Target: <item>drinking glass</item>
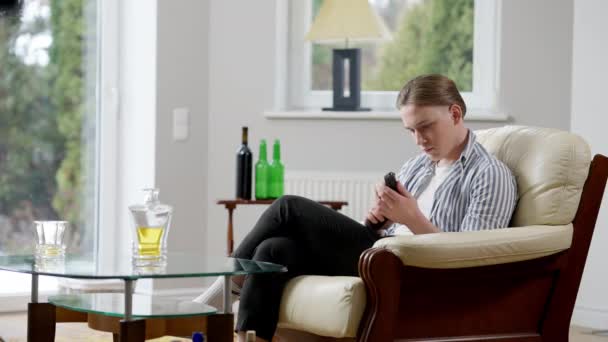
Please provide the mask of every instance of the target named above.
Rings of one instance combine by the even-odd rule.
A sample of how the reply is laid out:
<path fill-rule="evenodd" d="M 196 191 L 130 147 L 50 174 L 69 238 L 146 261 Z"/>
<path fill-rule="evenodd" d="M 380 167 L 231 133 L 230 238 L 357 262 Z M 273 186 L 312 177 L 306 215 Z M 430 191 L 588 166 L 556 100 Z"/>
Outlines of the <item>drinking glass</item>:
<path fill-rule="evenodd" d="M 60 259 L 65 256 L 66 247 L 64 239 L 65 233 L 69 226 L 69 222 L 65 221 L 34 221 L 35 226 L 36 240 L 35 255 L 36 259 L 42 261 Z"/>

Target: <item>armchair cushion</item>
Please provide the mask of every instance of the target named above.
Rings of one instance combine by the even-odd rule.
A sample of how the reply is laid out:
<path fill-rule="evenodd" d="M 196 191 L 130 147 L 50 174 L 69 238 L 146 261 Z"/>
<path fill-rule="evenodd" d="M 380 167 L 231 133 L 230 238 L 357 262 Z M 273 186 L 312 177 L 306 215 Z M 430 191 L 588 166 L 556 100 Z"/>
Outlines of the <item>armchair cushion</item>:
<path fill-rule="evenodd" d="M 427 268 L 459 268 L 501 264 L 533 259 L 554 254 L 569 248 L 571 244 L 573 231 L 572 224 L 558 226 L 533 226 L 469 232 L 455 232 L 391 237 L 378 240 L 374 246 L 388 249 L 399 257 L 405 265 Z"/>
<path fill-rule="evenodd" d="M 293 279 L 288 282 L 283 292 L 279 317 L 279 327 L 309 332 L 317 335 L 340 338 L 347 337 L 356 337 L 358 326 L 364 311 L 366 303 L 366 294 L 363 282 L 359 277 L 332 276 L 301 276 Z"/>
<path fill-rule="evenodd" d="M 589 145 L 580 137 L 569 132 L 555 129 L 518 126 L 502 127 L 475 131 L 478 140 L 486 149 L 509 167 L 517 179 L 519 200 L 510 224 L 515 227 L 537 225 L 563 225 L 571 223 L 577 210 L 583 186 L 588 174 L 591 157 Z"/>

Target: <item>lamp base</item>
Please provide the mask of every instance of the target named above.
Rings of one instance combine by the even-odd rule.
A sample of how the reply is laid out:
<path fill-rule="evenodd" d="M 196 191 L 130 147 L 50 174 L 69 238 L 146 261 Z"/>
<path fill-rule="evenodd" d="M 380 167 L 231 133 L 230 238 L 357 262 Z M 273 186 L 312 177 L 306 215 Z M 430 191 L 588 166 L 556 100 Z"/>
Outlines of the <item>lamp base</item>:
<path fill-rule="evenodd" d="M 359 48 L 352 48 L 350 49 L 333 49 L 333 56 L 332 77 L 333 91 L 333 106 L 330 108 L 323 108 L 324 111 L 369 111 L 369 108 L 360 108 L 361 95 L 360 84 L 360 58 L 361 53 Z"/>
<path fill-rule="evenodd" d="M 361 107 L 354 108 L 336 107 L 326 107 L 321 109 L 324 111 L 332 111 L 351 112 L 360 112 L 371 111 L 371 108 L 367 108 Z"/>

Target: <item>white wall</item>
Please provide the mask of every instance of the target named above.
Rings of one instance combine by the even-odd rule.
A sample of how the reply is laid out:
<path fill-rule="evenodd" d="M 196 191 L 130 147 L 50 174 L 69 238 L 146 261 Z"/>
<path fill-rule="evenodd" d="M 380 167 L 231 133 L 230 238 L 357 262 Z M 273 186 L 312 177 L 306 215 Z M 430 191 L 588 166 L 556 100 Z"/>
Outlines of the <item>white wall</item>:
<path fill-rule="evenodd" d="M 608 110 L 605 103 L 606 91 L 606 81 L 608 77 L 608 46 L 606 36 L 608 32 L 608 23 L 605 19 L 605 13 L 608 13 L 608 2 L 601 0 L 577 0 L 574 6 L 574 38 L 572 84 L 572 106 L 571 123 L 572 131 L 581 135 L 589 142 L 593 153 L 601 153 L 608 156 L 608 137 L 605 132 L 608 125 Z M 608 237 L 608 215 L 605 194 L 591 245 L 573 318 L 573 323 L 598 329 L 608 329 L 608 275 L 606 268 Z"/>
<path fill-rule="evenodd" d="M 194 0 L 168 1 L 130 0 L 121 2 L 121 86 L 120 137 L 122 149 L 119 154 L 120 175 L 118 183 L 120 201 L 117 205 L 118 216 L 116 227 L 104 227 L 100 229 L 116 229 L 115 247 L 119 258 L 123 258 L 130 253 L 130 246 L 134 236 L 128 205 L 143 202 L 142 188 L 159 187 L 161 202 L 174 206 L 174 213 L 168 243 L 169 251 L 179 251 L 197 254 L 203 263 L 205 244 L 208 143 L 208 75 L 209 61 L 208 46 L 209 2 Z M 137 291 L 150 292 L 165 288 L 201 286 L 201 279 L 172 279 L 174 280 L 139 281 Z M 189 137 L 183 141 L 174 141 L 172 112 L 176 108 L 189 108 Z"/>
<path fill-rule="evenodd" d="M 281 35 L 276 26 L 277 20 L 282 14 L 280 1 L 210 0 L 209 74 L 209 178 L 207 236 L 207 246 L 209 255 L 225 253 L 226 210 L 214 203 L 220 198 L 234 197 L 235 153 L 240 137 L 240 125 L 250 126 L 250 141 L 257 159 L 259 139 L 281 138 L 285 166 L 289 170 L 377 171 L 380 177 L 387 170 L 394 170 L 418 151 L 398 121 L 360 121 L 268 120 L 263 117 L 264 110 L 273 109 L 276 66 L 281 64 L 274 49 Z M 569 129 L 570 123 L 571 56 L 572 46 L 572 0 L 555 2 L 550 0 L 503 0 L 501 52 L 501 109 L 513 118 L 512 124 L 538 125 Z M 235 212 L 235 231 L 237 242 L 250 228 L 263 208 L 242 207 Z M 472 122 L 469 126 L 474 129 L 485 128 L 504 124 Z"/>
<path fill-rule="evenodd" d="M 208 1 L 192 0 L 158 1 L 157 85 L 157 89 L 156 184 L 161 190 L 161 200 L 174 206 L 173 220 L 168 242 L 169 249 L 198 254 L 202 263 L 205 248 L 205 238 L 207 179 L 208 145 L 207 141 L 208 127 L 209 62 L 208 45 L 209 5 Z M 174 108 L 189 108 L 189 138 L 184 141 L 173 141 L 173 112 Z M 170 281 L 160 281 L 155 288 L 188 286 L 186 284 L 201 284 L 200 279 L 174 279 Z"/>
<path fill-rule="evenodd" d="M 573 1 L 533 0 L 503 0 L 501 58 L 501 91 L 500 107 L 515 118 L 514 123 L 524 125 L 534 125 L 564 129 L 569 129 L 572 52 L 572 43 Z"/>

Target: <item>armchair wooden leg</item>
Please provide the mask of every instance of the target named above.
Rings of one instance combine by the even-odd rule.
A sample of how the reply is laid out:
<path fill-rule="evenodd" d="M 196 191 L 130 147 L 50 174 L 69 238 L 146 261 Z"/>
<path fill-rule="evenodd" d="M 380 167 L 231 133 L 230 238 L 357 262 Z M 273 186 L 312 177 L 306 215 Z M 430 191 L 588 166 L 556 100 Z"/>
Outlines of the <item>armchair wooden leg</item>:
<path fill-rule="evenodd" d="M 365 312 L 361 321 L 357 341 L 362 342 L 372 341 L 375 342 L 383 342 L 393 341 L 394 331 L 394 326 L 397 316 L 400 300 L 401 274 L 403 266 L 401 260 L 388 250 L 380 248 L 372 248 L 363 252 L 359 261 L 359 273 L 365 284 L 367 293 L 367 304 Z"/>

